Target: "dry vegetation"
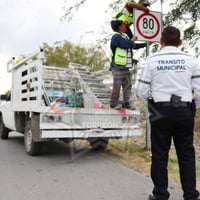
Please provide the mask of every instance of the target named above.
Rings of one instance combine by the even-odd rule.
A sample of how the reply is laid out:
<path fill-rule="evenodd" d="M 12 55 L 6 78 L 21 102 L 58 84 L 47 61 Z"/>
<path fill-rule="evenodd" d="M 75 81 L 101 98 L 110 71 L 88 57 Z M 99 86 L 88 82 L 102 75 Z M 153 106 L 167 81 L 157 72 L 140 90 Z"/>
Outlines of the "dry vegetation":
<path fill-rule="evenodd" d="M 129 138 L 117 140 L 111 140 L 109 144 L 110 144 L 108 148 L 106 149 L 104 153 L 116 161 L 121 163 L 142 173 L 146 175 L 147 176 L 149 176 L 150 171 L 151 157 L 151 152 L 146 147 L 145 130 L 144 128 L 144 133 L 140 136 L 129 137 Z M 195 130 L 194 145 L 196 150 L 197 170 L 197 186 L 200 191 L 200 111 L 198 111 L 195 120 Z M 179 185 L 179 171 L 178 167 L 176 154 L 173 145 L 172 146 L 170 152 L 170 156 L 168 166 L 169 175 L 169 179 L 176 184 L 178 183 Z"/>

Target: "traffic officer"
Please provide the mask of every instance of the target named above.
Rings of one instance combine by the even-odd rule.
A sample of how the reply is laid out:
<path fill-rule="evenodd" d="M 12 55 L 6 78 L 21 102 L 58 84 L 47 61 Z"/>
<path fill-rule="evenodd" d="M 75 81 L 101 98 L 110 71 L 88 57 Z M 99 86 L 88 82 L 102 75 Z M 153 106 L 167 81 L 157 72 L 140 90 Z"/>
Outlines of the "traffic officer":
<path fill-rule="evenodd" d="M 141 10 L 145 12 L 149 12 L 148 6 L 150 6 L 150 4 L 148 0 L 139 0 L 139 1 L 137 4 L 135 1 L 131 0 L 129 0 L 122 8 L 117 11 L 113 17 L 112 21 L 111 22 L 111 26 L 112 28 L 112 23 L 114 23 L 116 19 L 117 20 L 127 21 L 126 28 L 126 34 L 129 36 L 130 40 L 133 36 L 133 34 L 130 28 L 130 27 L 133 23 L 134 18 L 133 17 L 133 9 L 136 9 Z"/>
<path fill-rule="evenodd" d="M 199 192 L 196 189 L 195 156 L 195 152 L 193 144 L 193 134 L 195 107 L 193 100 L 195 101 L 196 107 L 200 107 L 200 66 L 195 58 L 187 54 L 180 51 L 178 47 L 182 43 L 180 39 L 180 31 L 176 27 L 168 26 L 163 30 L 160 42 L 162 48 L 161 51 L 147 57 L 141 76 L 136 86 L 136 90 L 138 94 L 148 105 L 150 115 L 151 131 L 151 149 L 152 153 L 151 176 L 154 186 L 152 193 L 149 197 L 149 200 L 165 200 L 169 199 L 168 184 L 168 171 L 167 173 L 168 156 L 172 138 L 177 153 L 180 175 L 180 179 L 183 191 L 183 196 L 185 200 L 200 200 Z"/>

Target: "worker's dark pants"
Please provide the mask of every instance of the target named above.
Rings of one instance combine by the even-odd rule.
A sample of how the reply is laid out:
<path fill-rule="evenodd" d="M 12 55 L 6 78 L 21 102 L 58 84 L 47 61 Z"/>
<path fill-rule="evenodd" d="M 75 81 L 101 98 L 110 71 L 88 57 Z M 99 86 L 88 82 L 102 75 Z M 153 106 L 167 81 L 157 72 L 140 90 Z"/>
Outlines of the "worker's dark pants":
<path fill-rule="evenodd" d="M 111 106 L 117 106 L 117 105 L 119 102 L 119 97 L 121 88 L 122 86 L 123 92 L 123 102 L 125 103 L 129 103 L 129 99 L 130 99 L 132 85 L 131 78 L 131 74 L 129 70 L 130 69 L 125 69 L 121 70 L 116 67 L 114 67 L 112 68 L 113 80 L 113 87 L 111 97 L 111 103 L 110 101 Z"/>
<path fill-rule="evenodd" d="M 196 189 L 195 159 L 195 154 L 193 144 L 193 138 L 194 116 L 191 107 L 182 107 L 176 108 L 169 106 L 165 107 L 159 106 L 153 106 L 153 114 L 150 115 L 151 129 L 151 147 L 152 155 L 151 176 L 154 186 L 153 193 L 157 198 L 159 200 L 167 200 L 169 197 L 169 192 L 167 191 L 168 185 L 168 173 L 167 171 L 168 155 L 171 143 L 171 139 L 173 139 L 177 155 L 179 167 L 180 177 L 182 188 L 184 192 L 183 196 L 185 200 L 196 200 L 198 195 L 198 191 Z"/>

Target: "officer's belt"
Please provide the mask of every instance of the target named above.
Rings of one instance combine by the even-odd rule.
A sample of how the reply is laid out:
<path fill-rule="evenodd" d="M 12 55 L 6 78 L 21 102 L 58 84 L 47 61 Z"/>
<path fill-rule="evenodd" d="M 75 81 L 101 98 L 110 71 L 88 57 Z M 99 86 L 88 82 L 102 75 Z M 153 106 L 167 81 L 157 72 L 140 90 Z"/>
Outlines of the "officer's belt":
<path fill-rule="evenodd" d="M 157 107 L 168 107 L 173 106 L 171 102 L 157 102 L 153 104 Z M 181 101 L 178 105 L 178 107 L 190 107 L 191 106 L 191 102 L 185 102 Z"/>

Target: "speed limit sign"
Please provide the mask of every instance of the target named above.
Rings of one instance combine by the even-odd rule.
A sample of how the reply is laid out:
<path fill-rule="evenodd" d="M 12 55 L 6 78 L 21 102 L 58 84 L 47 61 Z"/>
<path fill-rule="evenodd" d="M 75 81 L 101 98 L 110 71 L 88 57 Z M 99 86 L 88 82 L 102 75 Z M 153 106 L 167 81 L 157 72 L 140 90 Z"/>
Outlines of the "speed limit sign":
<path fill-rule="evenodd" d="M 134 9 L 134 35 L 137 36 L 138 40 L 142 40 L 155 41 L 160 41 L 162 25 L 161 24 L 161 13 L 159 12 L 150 12 L 146 13 L 140 10 Z"/>

